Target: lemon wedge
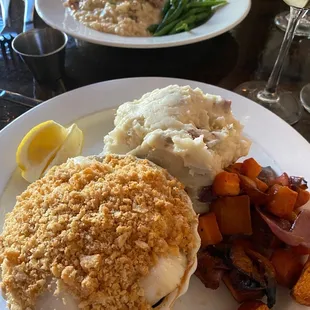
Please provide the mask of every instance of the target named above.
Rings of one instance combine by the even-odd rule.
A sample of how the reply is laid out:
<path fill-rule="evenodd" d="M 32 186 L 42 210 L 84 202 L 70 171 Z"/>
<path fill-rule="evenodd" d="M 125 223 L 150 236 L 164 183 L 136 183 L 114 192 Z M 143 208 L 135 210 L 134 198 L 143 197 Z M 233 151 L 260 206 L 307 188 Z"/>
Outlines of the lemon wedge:
<path fill-rule="evenodd" d="M 21 170 L 22 177 L 29 182 L 33 182 L 42 176 L 47 167 L 51 167 L 51 163 L 55 162 L 56 156 L 59 163 L 61 158 L 66 162 L 65 153 L 74 156 L 79 155 L 81 148 L 83 139 L 83 135 L 82 133 L 75 124 L 67 129 L 61 125 L 51 120 L 39 124 L 31 129 L 24 137 L 18 147 L 16 154 L 16 161 L 18 166 Z M 73 139 L 77 147 L 75 146 L 72 151 L 66 151 L 69 142 L 71 148 L 74 144 Z M 57 158 L 57 154 L 61 149 L 61 153 Z M 74 151 L 79 153 L 74 154 Z"/>
<path fill-rule="evenodd" d="M 82 150 L 84 137 L 83 138 L 83 133 L 78 127 L 76 124 L 72 124 L 67 130 L 67 136 L 65 140 L 57 152 L 56 155 L 45 170 L 44 173 L 46 172 L 52 167 L 56 165 L 59 165 L 65 162 L 68 158 L 75 157 L 78 155 L 80 155 Z"/>

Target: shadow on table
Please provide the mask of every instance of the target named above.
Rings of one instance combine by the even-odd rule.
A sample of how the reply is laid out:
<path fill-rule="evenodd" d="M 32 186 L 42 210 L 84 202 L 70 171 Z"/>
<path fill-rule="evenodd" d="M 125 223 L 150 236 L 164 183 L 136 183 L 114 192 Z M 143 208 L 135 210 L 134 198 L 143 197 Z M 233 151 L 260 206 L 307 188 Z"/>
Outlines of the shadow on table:
<path fill-rule="evenodd" d="M 74 88 L 89 84 L 106 80 L 129 77 L 148 76 L 157 76 L 183 78 L 201 81 L 212 84 L 217 84 L 236 64 L 238 56 L 238 44 L 230 34 L 226 33 L 216 38 L 202 42 L 185 46 L 160 49 L 133 49 L 117 48 L 101 46 L 83 42 L 79 42 L 78 46 L 73 46 L 71 43 L 67 50 L 67 54 L 66 71 L 67 71 L 69 88 Z"/>

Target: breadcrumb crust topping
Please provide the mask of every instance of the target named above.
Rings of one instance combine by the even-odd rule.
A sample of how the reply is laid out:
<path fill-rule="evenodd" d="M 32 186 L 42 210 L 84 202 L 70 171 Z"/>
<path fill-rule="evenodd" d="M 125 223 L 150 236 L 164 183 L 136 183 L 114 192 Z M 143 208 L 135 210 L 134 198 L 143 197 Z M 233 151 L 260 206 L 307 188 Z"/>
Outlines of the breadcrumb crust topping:
<path fill-rule="evenodd" d="M 33 310 L 37 297 L 48 289 L 52 277 L 57 283 L 57 291 L 64 289 L 78 298 L 79 308 L 87 310 L 116 309 L 152 309 L 144 297 L 144 291 L 139 285 L 139 280 L 148 274 L 159 258 L 168 254 L 185 253 L 189 262 L 193 260 L 192 250 L 198 245 L 193 228 L 197 223 L 197 217 L 192 210 L 191 203 L 181 184 L 164 170 L 146 160 L 141 160 L 131 156 L 108 155 L 104 158 L 88 159 L 87 166 L 71 159 L 61 166 L 52 168 L 43 178 L 33 183 L 18 197 L 13 211 L 6 216 L 4 229 L 0 239 L 0 260 L 2 276 L 1 288 L 5 294 L 10 310 Z"/>

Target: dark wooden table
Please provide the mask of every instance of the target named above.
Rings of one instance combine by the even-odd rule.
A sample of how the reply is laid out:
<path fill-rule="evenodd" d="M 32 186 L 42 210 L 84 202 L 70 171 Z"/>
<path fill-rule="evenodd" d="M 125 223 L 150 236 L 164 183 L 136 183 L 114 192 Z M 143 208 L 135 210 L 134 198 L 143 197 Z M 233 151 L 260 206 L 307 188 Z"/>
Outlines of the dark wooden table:
<path fill-rule="evenodd" d="M 252 7 L 250 13 L 243 22 L 231 31 L 215 38 L 199 43 L 180 47 L 160 49 L 130 49 L 99 46 L 83 42 L 77 45 L 74 39 L 70 38 L 66 56 L 66 76 L 65 81 L 68 89 L 72 89 L 96 82 L 126 77 L 153 76 L 175 77 L 195 80 L 217 85 L 224 88 L 232 90 L 242 82 L 252 79 L 267 79 L 277 56 L 284 33 L 276 28 L 273 21 L 276 14 L 288 9 L 282 0 L 252 0 Z M 48 99 L 52 94 L 34 83 L 32 76 L 23 63 L 18 59 L 14 62 L 0 58 L 0 88 L 21 93 L 30 97 L 35 96 L 41 99 Z M 286 84 L 299 93 L 302 86 L 310 82 L 310 41 L 306 38 L 296 37 L 293 43 L 282 74 L 281 82 Z M 3 100 L 0 103 L 0 129 L 7 124 L 6 119 L 8 115 L 16 117 L 25 112 L 25 108 Z M 18 30 L 22 28 L 23 0 L 12 0 L 11 14 L 13 21 L 13 26 Z M 294 127 L 310 142 L 310 115 L 304 110 L 302 119 Z M 41 27 L 44 23 L 36 16 L 35 23 L 37 27 Z"/>

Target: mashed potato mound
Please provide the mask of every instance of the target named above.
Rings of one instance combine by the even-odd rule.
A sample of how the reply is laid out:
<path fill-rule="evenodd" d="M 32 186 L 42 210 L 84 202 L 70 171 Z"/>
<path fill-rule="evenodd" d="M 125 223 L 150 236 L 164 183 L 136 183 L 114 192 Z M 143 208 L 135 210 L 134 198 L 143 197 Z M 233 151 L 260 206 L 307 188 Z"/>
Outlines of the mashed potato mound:
<path fill-rule="evenodd" d="M 144 95 L 140 99 L 122 104 L 117 111 L 115 121 L 115 127 L 104 139 L 104 149 L 102 154 L 114 153 L 119 154 L 131 154 L 142 158 L 146 158 L 166 169 L 180 181 L 184 184 L 193 201 L 196 212 L 206 212 L 205 205 L 201 206 L 198 200 L 200 188 L 211 185 L 215 176 L 223 169 L 236 161 L 241 157 L 247 155 L 250 147 L 250 141 L 242 135 L 243 126 L 234 117 L 231 111 L 231 102 L 223 99 L 222 97 L 203 93 L 199 88 L 193 89 L 187 86 L 172 85 L 161 89 L 157 89 Z"/>
<path fill-rule="evenodd" d="M 110 309 L 151 309 L 150 305 L 146 302 L 143 289 L 138 284 L 140 279 L 147 275 L 159 258 L 169 254 L 183 253 L 189 262 L 193 261 L 198 242 L 193 229 L 198 221 L 189 199 L 180 183 L 165 171 L 147 160 L 139 160 L 132 156 L 107 156 L 103 158 L 82 158 L 70 159 L 65 164 L 53 168 L 41 179 L 33 183 L 19 196 L 12 212 L 7 215 L 4 229 L 0 241 L 0 258 L 2 282 L 1 286 L 10 308 L 16 310 L 34 309 L 38 296 L 48 289 L 50 278 L 55 280 L 59 290 L 64 289 L 77 298 L 81 309 Z"/>

